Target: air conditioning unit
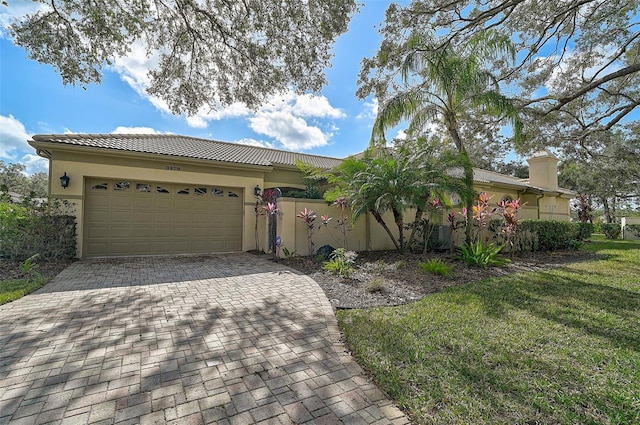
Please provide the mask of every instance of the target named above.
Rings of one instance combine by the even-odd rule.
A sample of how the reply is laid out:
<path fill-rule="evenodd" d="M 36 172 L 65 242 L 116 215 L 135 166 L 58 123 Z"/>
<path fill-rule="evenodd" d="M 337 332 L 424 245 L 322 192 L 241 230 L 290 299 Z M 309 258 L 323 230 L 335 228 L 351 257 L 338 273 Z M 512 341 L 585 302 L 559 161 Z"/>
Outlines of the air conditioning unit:
<path fill-rule="evenodd" d="M 448 250 L 450 249 L 451 239 L 451 228 L 447 225 L 439 225 L 438 228 L 438 239 L 440 242 L 440 249 L 444 250 Z"/>

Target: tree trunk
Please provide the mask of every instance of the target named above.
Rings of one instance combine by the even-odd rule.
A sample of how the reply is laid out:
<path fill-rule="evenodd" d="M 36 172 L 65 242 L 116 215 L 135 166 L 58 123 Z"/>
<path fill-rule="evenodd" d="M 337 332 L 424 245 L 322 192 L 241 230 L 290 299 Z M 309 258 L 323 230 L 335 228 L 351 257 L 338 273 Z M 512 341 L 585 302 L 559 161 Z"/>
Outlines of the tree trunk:
<path fill-rule="evenodd" d="M 402 213 L 398 211 L 395 207 L 391 209 L 394 216 L 394 220 L 399 232 L 398 238 L 400 247 L 400 251 L 403 252 L 405 247 L 404 244 L 404 225 Z"/>
<path fill-rule="evenodd" d="M 604 216 L 605 223 L 610 223 L 612 222 L 611 219 L 610 211 L 608 201 L 609 200 L 605 197 L 603 197 L 602 200 L 603 204 Z"/>
<path fill-rule="evenodd" d="M 407 245 L 408 246 L 410 250 L 414 241 L 418 226 L 422 219 L 424 212 L 425 211 L 418 207 L 415 214 L 413 224 L 413 226 Z"/>
<path fill-rule="evenodd" d="M 371 213 L 376 220 L 384 229 L 392 241 L 396 249 L 400 251 L 400 246 L 398 242 L 384 221 L 382 217 L 377 211 L 371 210 L 370 211 Z"/>
<path fill-rule="evenodd" d="M 473 207 L 474 197 L 473 182 L 474 184 L 473 167 L 471 161 L 458 132 L 458 127 L 456 118 L 454 114 L 450 112 L 445 114 L 445 123 L 452 139 L 460 154 L 464 172 L 464 182 L 468 193 L 463 198 L 464 204 L 467 210 L 466 215 L 465 242 L 467 244 L 471 244 L 472 240 L 473 220 Z"/>
<path fill-rule="evenodd" d="M 464 198 L 466 210 L 465 244 L 472 244 L 473 218 L 473 208 L 474 198 L 473 181 L 474 183 L 473 168 L 468 154 L 464 148 L 461 153 L 463 162 L 464 172 L 464 182 L 468 192 Z"/>

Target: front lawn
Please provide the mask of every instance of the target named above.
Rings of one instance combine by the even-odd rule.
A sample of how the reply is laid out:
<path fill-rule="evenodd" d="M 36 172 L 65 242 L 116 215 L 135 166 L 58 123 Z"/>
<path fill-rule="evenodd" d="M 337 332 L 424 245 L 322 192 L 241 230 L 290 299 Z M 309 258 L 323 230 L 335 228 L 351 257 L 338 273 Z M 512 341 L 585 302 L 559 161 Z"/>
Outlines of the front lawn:
<path fill-rule="evenodd" d="M 553 424 L 628 424 L 640 422 L 640 243 L 636 241 L 595 241 L 585 245 L 584 249 L 607 255 L 596 260 L 580 262 L 552 269 L 493 278 L 430 295 L 416 303 L 398 307 L 338 311 L 338 317 L 348 343 L 358 360 L 417 423 L 452 424 Z"/>
<path fill-rule="evenodd" d="M 26 278 L 5 280 L 0 281 L 0 305 L 13 301 L 38 289 L 48 282 L 47 278 L 41 275 L 35 276 Z"/>
<path fill-rule="evenodd" d="M 58 260 L 35 262 L 30 270 L 24 270 L 25 265 L 23 262 L 11 261 L 7 259 L 0 258 L 0 305 L 13 301 L 38 289 L 50 281 L 75 260 Z"/>

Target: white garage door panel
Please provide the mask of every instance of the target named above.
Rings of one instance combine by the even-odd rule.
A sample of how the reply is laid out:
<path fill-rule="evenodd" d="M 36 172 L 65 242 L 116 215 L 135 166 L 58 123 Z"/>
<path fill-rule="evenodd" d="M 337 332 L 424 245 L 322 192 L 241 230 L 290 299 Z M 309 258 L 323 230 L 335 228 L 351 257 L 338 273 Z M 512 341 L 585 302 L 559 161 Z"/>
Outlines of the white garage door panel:
<path fill-rule="evenodd" d="M 242 225 L 242 189 L 197 185 L 190 186 L 165 183 L 96 179 L 87 179 L 85 195 L 84 256 L 100 256 L 195 253 L 241 251 Z"/>

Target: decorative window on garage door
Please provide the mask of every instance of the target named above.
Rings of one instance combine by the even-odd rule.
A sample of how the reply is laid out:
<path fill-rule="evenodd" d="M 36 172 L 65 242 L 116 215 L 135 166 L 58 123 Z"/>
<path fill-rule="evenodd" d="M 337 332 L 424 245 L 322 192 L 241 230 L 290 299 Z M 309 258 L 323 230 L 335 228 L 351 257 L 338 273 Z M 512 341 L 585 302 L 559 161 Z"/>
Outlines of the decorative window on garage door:
<path fill-rule="evenodd" d="M 128 191 L 130 188 L 130 182 L 120 181 L 114 183 L 113 187 L 115 191 Z"/>
<path fill-rule="evenodd" d="M 102 183 L 96 184 L 91 187 L 92 190 L 107 190 L 108 188 L 108 186 L 107 182 Z"/>

